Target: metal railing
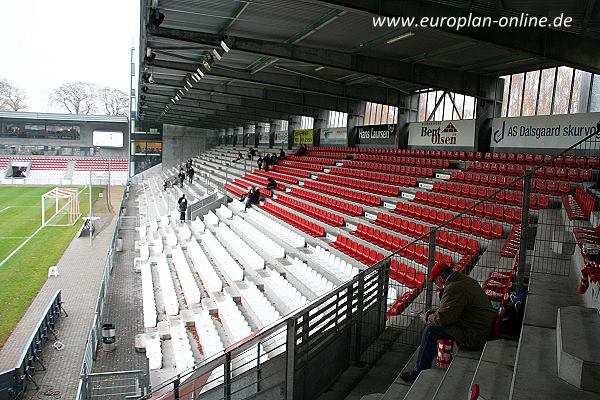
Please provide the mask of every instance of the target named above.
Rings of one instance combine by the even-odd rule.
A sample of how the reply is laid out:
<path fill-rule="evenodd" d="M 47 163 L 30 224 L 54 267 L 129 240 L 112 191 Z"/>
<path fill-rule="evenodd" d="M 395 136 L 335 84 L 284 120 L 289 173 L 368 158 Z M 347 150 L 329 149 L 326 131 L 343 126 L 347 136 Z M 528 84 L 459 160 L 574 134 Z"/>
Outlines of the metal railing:
<path fill-rule="evenodd" d="M 203 209 L 207 206 L 217 201 L 222 198 L 222 194 L 217 191 L 210 195 L 192 204 L 188 209 L 188 220 L 194 220 L 197 216 L 201 214 Z"/>
<path fill-rule="evenodd" d="M 50 335 L 54 336 L 54 340 L 57 339 L 54 328 L 58 319 L 61 315 L 62 308 L 61 295 L 61 291 L 57 290 L 45 309 L 44 313 L 36 325 L 26 346 L 22 351 L 18 362 L 14 368 L 0 373 L 0 400 L 6 400 L 16 398 L 22 394 L 28 387 L 30 382 L 38 389 L 40 389 L 34 379 L 34 374 L 36 370 L 36 365 L 40 366 L 42 370 L 47 370 L 43 363 L 43 348 L 45 343 L 50 340 Z"/>
<path fill-rule="evenodd" d="M 96 303 L 94 318 L 92 325 L 89 332 L 84 353 L 76 399 L 81 400 L 92 398 L 89 395 L 95 391 L 92 385 L 96 381 L 88 379 L 92 372 L 93 363 L 100 339 L 101 325 L 102 315 L 104 307 L 105 296 L 110 282 L 113 265 L 113 257 L 116 250 L 120 230 L 124 221 L 128 217 L 124 216 L 119 213 L 115 229 L 112 238 L 110 247 L 107 254 L 102 281 Z M 141 371 L 138 380 L 148 385 L 147 371 Z M 123 209 L 127 198 L 127 189 L 123 194 L 119 209 Z M 109 377 L 112 374 L 120 374 L 121 371 L 102 374 Z"/>

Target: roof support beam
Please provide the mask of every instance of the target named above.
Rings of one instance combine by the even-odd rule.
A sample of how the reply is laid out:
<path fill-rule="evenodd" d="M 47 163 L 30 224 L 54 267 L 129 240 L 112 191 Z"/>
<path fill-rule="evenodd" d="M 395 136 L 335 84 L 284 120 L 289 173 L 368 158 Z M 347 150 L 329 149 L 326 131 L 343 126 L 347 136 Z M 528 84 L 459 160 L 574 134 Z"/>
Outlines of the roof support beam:
<path fill-rule="evenodd" d="M 229 113 L 246 118 L 253 118 L 263 122 L 267 122 L 272 119 L 287 119 L 289 115 L 285 115 L 254 110 L 250 108 L 244 107 L 225 105 L 209 102 L 211 101 L 197 101 L 188 97 L 187 97 L 177 102 L 176 106 L 184 106 L 189 107 L 199 112 L 203 112 L 203 110 L 208 110 L 218 112 Z M 146 99 L 147 104 L 152 104 L 164 106 L 165 103 L 155 98 Z M 173 109 L 173 105 L 169 109 Z"/>
<path fill-rule="evenodd" d="M 362 85 L 354 85 L 350 86 L 342 84 L 324 82 L 321 80 L 301 76 L 297 76 L 259 72 L 254 74 L 246 71 L 220 67 L 215 64 L 208 74 L 212 76 L 230 79 L 240 82 L 246 82 L 276 87 L 287 90 L 299 91 L 355 100 L 363 100 L 386 104 L 397 104 L 398 100 L 402 94 L 396 90 L 392 89 Z M 161 60 L 154 60 L 153 67 L 192 73 L 197 70 L 197 65 L 188 63 L 177 62 Z"/>
<path fill-rule="evenodd" d="M 495 87 L 495 79 L 474 74 L 421 64 L 411 63 L 337 51 L 306 47 L 241 37 L 228 36 L 228 42 L 232 49 L 249 53 L 277 58 L 303 62 L 353 72 L 363 73 L 372 76 L 409 82 L 419 85 L 424 88 L 435 87 L 454 92 L 482 98 L 487 98 L 494 95 L 489 93 L 489 88 Z M 218 46 L 221 40 L 221 36 L 217 35 L 170 28 L 159 28 L 152 32 L 154 36 L 198 44 Z"/>
<path fill-rule="evenodd" d="M 600 46 L 600 40 L 594 39 L 569 32 L 546 28 L 501 28 L 488 27 L 479 29 L 472 28 L 468 29 L 464 28 L 459 31 L 448 28 L 435 30 L 485 43 L 528 54 L 541 59 L 552 60 L 558 64 L 562 64 L 600 74 L 600 54 L 597 50 Z M 396 17 L 400 16 L 423 17 L 466 17 L 471 13 L 475 16 L 486 16 L 497 17 L 497 11 L 506 16 L 515 15 L 515 9 L 510 15 L 507 10 L 495 10 L 491 7 L 489 15 L 478 12 L 473 12 L 469 7 L 444 5 L 437 2 L 422 0 L 364 0 L 360 1 L 350 0 L 307 0 L 308 2 L 370 15 Z M 448 89 L 455 92 L 459 91 Z"/>

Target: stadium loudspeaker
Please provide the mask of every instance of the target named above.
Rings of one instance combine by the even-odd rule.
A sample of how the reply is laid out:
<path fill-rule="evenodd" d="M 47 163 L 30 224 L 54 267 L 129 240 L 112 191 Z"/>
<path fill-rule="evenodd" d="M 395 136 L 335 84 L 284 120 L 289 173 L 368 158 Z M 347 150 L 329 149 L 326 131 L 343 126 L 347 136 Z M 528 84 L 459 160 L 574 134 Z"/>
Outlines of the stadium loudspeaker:
<path fill-rule="evenodd" d="M 162 13 L 157 9 L 152 9 L 150 13 L 149 23 L 151 28 L 154 29 L 159 27 L 162 23 L 164 21 L 165 15 Z"/>

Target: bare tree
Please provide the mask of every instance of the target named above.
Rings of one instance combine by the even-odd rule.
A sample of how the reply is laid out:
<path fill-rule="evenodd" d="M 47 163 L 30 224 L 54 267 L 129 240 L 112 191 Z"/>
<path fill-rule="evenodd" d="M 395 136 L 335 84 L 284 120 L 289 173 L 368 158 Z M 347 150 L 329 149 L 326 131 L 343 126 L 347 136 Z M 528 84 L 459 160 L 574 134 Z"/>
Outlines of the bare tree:
<path fill-rule="evenodd" d="M 26 98 L 25 92 L 20 88 L 8 81 L 4 79 L 0 79 L 0 111 L 19 111 L 24 109 L 27 107 L 25 102 Z"/>
<path fill-rule="evenodd" d="M 70 114 L 88 114 L 93 113 L 96 108 L 98 96 L 98 87 L 92 83 L 77 81 L 75 82 L 66 82 L 59 87 L 54 89 L 50 92 L 49 99 L 50 103 L 61 106 L 67 110 Z"/>
<path fill-rule="evenodd" d="M 126 92 L 121 90 L 108 87 L 104 87 L 98 91 L 98 100 L 104 112 L 108 115 L 127 115 L 129 104 L 129 100 L 128 96 Z"/>

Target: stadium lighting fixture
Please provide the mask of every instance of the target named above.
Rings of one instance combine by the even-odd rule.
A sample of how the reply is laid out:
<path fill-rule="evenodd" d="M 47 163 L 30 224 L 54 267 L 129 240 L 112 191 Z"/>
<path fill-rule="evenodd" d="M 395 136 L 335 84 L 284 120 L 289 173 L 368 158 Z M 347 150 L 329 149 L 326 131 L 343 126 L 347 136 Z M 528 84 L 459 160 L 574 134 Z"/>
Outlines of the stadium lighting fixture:
<path fill-rule="evenodd" d="M 183 94 L 183 90 L 181 89 L 177 92 L 182 96 Z"/>
<path fill-rule="evenodd" d="M 180 99 L 179 95 L 176 95 L 175 97 L 175 101 L 179 101 Z"/>
<path fill-rule="evenodd" d="M 320 71 L 324 69 L 326 67 L 322 66 L 319 66 L 315 68 L 314 71 Z"/>
<path fill-rule="evenodd" d="M 204 58 L 201 62 L 201 65 L 208 71 L 212 70 L 211 69 L 211 66 L 209 62 L 205 59 Z"/>
<path fill-rule="evenodd" d="M 186 81 L 186 83 L 189 87 L 190 89 L 194 87 L 193 86 L 189 81 Z"/>
<path fill-rule="evenodd" d="M 221 60 L 222 57 L 221 56 L 217 50 L 213 49 L 212 48 L 211 53 L 216 60 Z"/>
<path fill-rule="evenodd" d="M 387 44 L 391 44 L 401 40 L 409 38 L 415 35 L 416 34 L 412 31 L 409 31 L 398 36 L 391 38 L 386 41 Z"/>
<path fill-rule="evenodd" d="M 226 53 L 230 52 L 230 49 L 228 45 L 223 41 L 222 42 L 221 40 L 220 45 Z"/>
<path fill-rule="evenodd" d="M 188 92 L 189 90 L 190 89 L 186 86 L 184 86 L 185 91 Z"/>
<path fill-rule="evenodd" d="M 192 76 L 192 78 L 196 83 L 199 82 L 199 78 L 198 80 L 197 75 L 195 72 Z"/>
<path fill-rule="evenodd" d="M 204 77 L 204 75 L 203 71 L 199 68 L 197 69 L 197 73 L 198 73 L 200 77 Z"/>

